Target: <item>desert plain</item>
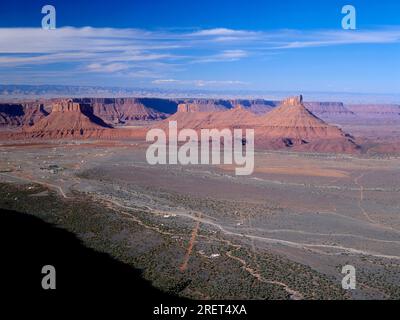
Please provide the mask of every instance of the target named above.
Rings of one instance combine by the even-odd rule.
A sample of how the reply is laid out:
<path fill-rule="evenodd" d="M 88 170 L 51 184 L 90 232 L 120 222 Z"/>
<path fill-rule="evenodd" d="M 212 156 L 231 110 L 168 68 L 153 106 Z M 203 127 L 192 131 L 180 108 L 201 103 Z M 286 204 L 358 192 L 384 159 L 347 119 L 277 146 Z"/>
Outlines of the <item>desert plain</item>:
<path fill-rule="evenodd" d="M 73 202 L 75 197 L 85 197 L 121 214 L 119 223 L 127 226 L 115 232 L 107 241 L 124 247 L 134 256 L 145 250 L 152 253 L 150 259 L 157 262 L 157 272 L 148 277 L 156 283 L 166 275 L 175 280 L 184 276 L 189 278 L 197 272 L 204 272 L 207 281 L 202 283 L 203 290 L 196 288 L 196 280 L 183 289 L 182 295 L 197 298 L 205 297 L 224 298 L 223 292 L 238 283 L 222 283 L 222 292 L 214 293 L 211 289 L 218 281 L 209 274 L 208 268 L 222 268 L 221 264 L 228 264 L 232 276 L 237 273 L 249 273 L 245 278 L 249 283 L 258 282 L 285 296 L 295 298 L 334 298 L 341 293 L 356 298 L 394 298 L 399 295 L 400 267 L 399 173 L 400 159 L 394 158 L 382 159 L 344 155 L 303 154 L 272 151 L 255 152 L 255 173 L 248 177 L 236 176 L 230 166 L 184 166 L 180 165 L 150 166 L 145 159 L 145 146 L 141 143 L 102 144 L 93 142 L 80 144 L 13 146 L 1 146 L 1 183 L 16 183 L 27 192 L 33 202 L 54 193 L 57 201 Z M 341 289 L 341 267 L 349 263 L 357 268 L 358 289 L 346 292 Z M 288 276 L 277 275 L 268 262 L 271 256 L 283 260 L 274 264 L 295 264 L 294 270 L 286 270 Z M 168 242 L 168 250 L 174 251 L 165 262 L 158 250 L 165 245 L 164 241 Z M 130 224 L 142 227 L 143 238 L 129 232 Z M 312 275 L 298 280 L 297 268 L 304 268 Z M 239 298 L 264 298 L 262 294 L 240 293 Z M 314 277 L 326 279 L 329 289 L 323 288 L 320 282 L 313 281 Z M 6 206 L 17 206 L 20 199 L 16 199 Z M 152 267 L 144 263 L 145 273 Z M 79 234 L 84 238 L 91 230 Z"/>
<path fill-rule="evenodd" d="M 150 165 L 146 160 L 147 141 L 136 136 L 126 139 L 102 139 L 101 135 L 82 139 L 55 139 L 50 135 L 45 139 L 4 139 L 0 149 L 1 208 L 32 214 L 73 232 L 87 245 L 143 271 L 143 277 L 161 290 L 174 295 L 196 299 L 398 299 L 400 295 L 400 160 L 395 147 L 398 136 L 398 123 L 355 120 L 344 121 L 341 114 L 330 122 L 342 121 L 341 128 L 356 135 L 357 152 L 320 152 L 294 149 L 256 148 L 254 173 L 247 176 L 236 176 L 232 165 Z M 342 288 L 342 267 L 350 264 L 356 269 L 356 289 L 346 290 Z M 380 142 L 373 130 L 380 126 L 385 127 Z"/>

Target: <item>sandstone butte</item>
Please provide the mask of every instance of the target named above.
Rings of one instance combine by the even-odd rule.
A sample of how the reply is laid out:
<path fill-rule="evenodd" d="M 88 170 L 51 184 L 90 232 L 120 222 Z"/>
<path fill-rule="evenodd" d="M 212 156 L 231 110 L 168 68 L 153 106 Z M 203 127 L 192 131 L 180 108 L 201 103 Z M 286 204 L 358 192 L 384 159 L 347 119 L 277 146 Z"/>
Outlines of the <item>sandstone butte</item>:
<path fill-rule="evenodd" d="M 145 137 L 145 128 L 139 128 L 135 130 L 131 129 L 114 129 L 113 126 L 107 123 L 102 119 L 94 114 L 93 107 L 89 104 L 75 102 L 71 99 L 60 99 L 53 103 L 50 114 L 42 118 L 31 126 L 23 126 L 19 132 L 2 132 L 0 138 L 5 138 L 9 140 L 40 139 L 54 140 L 63 139 L 126 139 L 137 137 Z"/>
<path fill-rule="evenodd" d="M 93 113 L 93 105 L 75 102 L 71 99 L 61 100 L 53 104 L 51 113 L 47 116 L 42 118 L 30 127 L 24 126 L 21 132 L 9 134 L 7 138 L 14 139 L 62 139 L 66 138 L 73 139 L 117 139 L 144 138 L 148 128 L 160 128 L 167 131 L 169 121 L 177 121 L 179 129 L 187 128 L 196 130 L 205 129 L 255 129 L 255 142 L 256 148 L 269 149 L 285 149 L 320 152 L 338 152 L 351 153 L 358 152 L 359 148 L 351 136 L 334 126 L 328 124 L 310 112 L 304 105 L 301 96 L 286 99 L 277 107 L 263 116 L 258 116 L 246 109 L 240 105 L 225 111 L 208 111 L 198 112 L 195 106 L 186 105 L 180 107 L 176 113 L 164 120 L 158 121 L 149 127 L 131 128 L 115 128 Z"/>
<path fill-rule="evenodd" d="M 85 138 L 98 137 L 106 130 L 112 128 L 111 126 L 107 124 L 100 118 L 94 115 L 91 108 L 87 105 L 74 102 L 70 100 L 58 102 L 53 104 L 51 112 L 48 116 L 41 119 L 32 126 L 28 127 L 23 127 L 23 132 L 26 137 L 35 138 L 44 138 L 53 139 L 66 138 L 83 137 Z"/>
<path fill-rule="evenodd" d="M 302 100 L 302 96 L 287 98 L 277 107 L 263 116 L 258 116 L 239 105 L 232 109 L 226 111 L 216 112 L 198 112 L 196 107 L 192 110 L 188 110 L 187 106 L 178 110 L 178 112 L 155 126 L 168 130 L 168 121 L 177 121 L 178 129 L 190 128 L 195 130 L 208 129 L 222 129 L 226 128 L 233 129 L 237 128 L 248 129 L 254 128 L 255 132 L 255 146 L 264 149 L 287 149 L 320 152 L 335 152 L 354 153 L 359 151 L 359 147 L 354 141 L 352 137 L 337 127 L 328 124 L 310 112 L 304 105 Z"/>
<path fill-rule="evenodd" d="M 280 106 L 274 109 L 261 118 L 262 126 L 256 133 L 258 144 L 262 147 L 274 147 L 279 148 L 284 145 L 295 150 L 322 152 L 334 152 L 353 153 L 359 151 L 359 147 L 350 135 L 345 133 L 339 128 L 329 124 L 319 118 L 310 112 L 304 105 L 302 100 L 302 96 L 285 99 Z"/>

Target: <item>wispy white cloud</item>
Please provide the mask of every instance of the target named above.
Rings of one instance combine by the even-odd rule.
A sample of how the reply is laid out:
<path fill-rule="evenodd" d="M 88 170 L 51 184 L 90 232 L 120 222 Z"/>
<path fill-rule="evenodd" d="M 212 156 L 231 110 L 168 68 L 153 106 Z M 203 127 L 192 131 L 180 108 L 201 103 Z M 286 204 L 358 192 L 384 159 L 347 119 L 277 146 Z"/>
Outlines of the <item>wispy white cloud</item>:
<path fill-rule="evenodd" d="M 266 31 L 236 30 L 224 28 L 197 30 L 159 30 L 153 31 L 137 29 L 98 28 L 86 27 L 82 28 L 66 27 L 50 30 L 44 30 L 37 28 L 0 28 L 0 69 L 11 74 L 16 69 L 31 67 L 39 74 L 48 71 L 47 65 L 59 65 L 60 70 L 97 74 L 109 74 L 126 77 L 140 77 L 152 79 L 161 79 L 152 82 L 161 85 L 166 77 L 177 77 L 180 71 L 198 63 L 229 63 L 253 57 L 257 58 L 287 50 L 328 46 L 367 44 L 385 44 L 400 43 L 400 27 L 350 31 L 342 30 L 284 30 Z M 212 83 L 193 79 L 191 85 L 218 85 L 223 82 Z M 229 85 L 229 80 L 224 84 Z"/>
<path fill-rule="evenodd" d="M 358 31 L 334 30 L 311 32 L 292 32 L 287 34 L 287 40 L 281 41 L 280 45 L 270 47 L 270 49 L 293 49 L 311 47 L 333 46 L 344 45 L 371 44 L 381 44 L 400 43 L 400 26 L 399 28 L 378 30 L 362 30 Z"/>
<path fill-rule="evenodd" d="M 128 69 L 129 67 L 129 65 L 128 64 L 118 63 L 102 64 L 98 63 L 92 63 L 87 66 L 87 70 L 89 71 L 96 72 L 114 72 Z"/>
<path fill-rule="evenodd" d="M 248 56 L 248 53 L 244 50 L 237 49 L 235 50 L 224 50 L 224 51 L 220 53 L 215 55 L 214 57 L 218 59 L 227 60 L 234 60 L 246 57 Z"/>
<path fill-rule="evenodd" d="M 201 37 L 206 36 L 225 36 L 240 37 L 244 37 L 253 36 L 258 34 L 261 32 L 252 31 L 240 30 L 236 30 L 225 28 L 216 28 L 212 29 L 205 29 L 190 33 L 189 36 Z"/>
<path fill-rule="evenodd" d="M 218 53 L 212 55 L 206 56 L 202 56 L 198 58 L 192 59 L 193 64 L 194 63 L 199 63 L 220 62 L 230 62 L 239 60 L 245 58 L 249 56 L 249 52 L 239 49 L 235 49 L 237 50 L 224 50 Z"/>

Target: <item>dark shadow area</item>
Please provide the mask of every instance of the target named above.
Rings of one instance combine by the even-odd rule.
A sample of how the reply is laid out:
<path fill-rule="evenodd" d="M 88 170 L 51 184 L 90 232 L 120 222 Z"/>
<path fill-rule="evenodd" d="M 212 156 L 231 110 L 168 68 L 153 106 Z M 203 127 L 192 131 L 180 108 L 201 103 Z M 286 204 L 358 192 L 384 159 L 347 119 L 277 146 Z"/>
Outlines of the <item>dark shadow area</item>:
<path fill-rule="evenodd" d="M 184 301 L 175 297 L 162 292 L 152 286 L 150 282 L 143 279 L 139 270 L 116 260 L 107 254 L 98 252 L 85 246 L 75 235 L 31 215 L 0 209 L 0 239 L 1 243 L 0 286 L 1 296 L 6 297 L 11 300 L 16 297 L 20 301 L 25 301 L 25 298 L 60 303 L 70 303 L 86 301 L 117 301 L 121 303 L 128 301 L 130 306 L 139 306 L 154 305 L 158 300 L 162 303 Z M 41 285 L 42 279 L 45 275 L 41 272 L 43 265 L 53 265 L 56 270 L 56 290 L 44 290 Z"/>
<path fill-rule="evenodd" d="M 176 112 L 178 103 L 174 101 L 168 99 L 154 98 L 138 98 L 138 101 L 147 107 L 149 107 L 158 111 L 169 114 L 172 114 Z"/>
<path fill-rule="evenodd" d="M 0 104 L 0 113 L 3 113 L 9 116 L 22 116 L 25 114 L 24 111 L 23 106 L 20 104 Z"/>
<path fill-rule="evenodd" d="M 82 113 L 88 117 L 92 122 L 103 127 L 108 128 L 112 128 L 114 127 L 109 124 L 107 124 L 104 120 L 97 116 L 93 113 L 93 107 L 89 104 L 81 104 L 81 109 Z"/>

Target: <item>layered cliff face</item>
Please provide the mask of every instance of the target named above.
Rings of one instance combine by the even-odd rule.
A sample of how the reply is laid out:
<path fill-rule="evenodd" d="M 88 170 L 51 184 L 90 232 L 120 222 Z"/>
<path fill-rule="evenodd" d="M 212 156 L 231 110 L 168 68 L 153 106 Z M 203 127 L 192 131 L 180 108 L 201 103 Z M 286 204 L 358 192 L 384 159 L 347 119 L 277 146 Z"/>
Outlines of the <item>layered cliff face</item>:
<path fill-rule="evenodd" d="M 339 137 L 342 133 L 338 128 L 329 125 L 316 116 L 305 107 L 300 98 L 294 97 L 283 100 L 281 105 L 265 115 L 262 119 L 264 123 L 264 126 L 268 128 L 268 134 L 272 136 L 274 135 L 279 136 L 285 136 L 293 138 L 334 137 Z"/>
<path fill-rule="evenodd" d="M 255 99 L 257 100 L 233 100 L 232 103 L 234 105 L 240 105 L 242 106 L 253 113 L 258 115 L 262 115 L 267 113 L 272 110 L 277 106 L 279 105 L 279 101 L 274 101 L 259 99 Z"/>
<path fill-rule="evenodd" d="M 93 114 L 102 119 L 106 122 L 112 124 L 133 124 L 138 121 L 143 121 L 160 120 L 166 118 L 167 115 L 150 107 L 145 106 L 139 99 L 135 98 L 87 98 L 85 99 L 74 99 L 75 102 L 87 104 L 93 107 Z"/>
<path fill-rule="evenodd" d="M 371 119 L 389 119 L 396 120 L 394 119 L 400 120 L 400 105 L 392 104 L 350 104 L 346 105 L 347 110 L 348 109 L 359 117 Z"/>
<path fill-rule="evenodd" d="M 245 109 L 250 111 L 258 115 L 264 114 L 270 111 L 279 104 L 278 102 L 259 99 L 250 100 L 246 99 L 232 99 L 228 100 L 212 99 L 198 99 L 196 100 L 187 100 L 181 101 L 178 105 L 177 112 L 207 112 L 224 111 L 232 109 L 236 106 L 241 106 Z"/>
<path fill-rule="evenodd" d="M 215 100 L 202 100 L 202 104 L 193 100 L 189 103 L 180 104 L 179 111 L 163 121 L 158 121 L 150 127 L 168 130 L 169 121 L 177 121 L 179 129 L 193 129 L 197 131 L 204 129 L 255 129 L 255 146 L 264 149 L 287 149 L 318 152 L 358 152 L 358 147 L 351 137 L 335 126 L 330 125 L 315 115 L 306 108 L 301 97 L 293 97 L 285 100 L 279 105 L 260 117 L 249 110 L 253 103 L 246 100 L 230 100 L 230 104 L 236 102 L 236 106 L 228 108 L 229 104 L 225 102 L 216 103 L 222 108 L 215 108 Z M 125 119 L 149 119 L 149 108 L 132 99 L 58 99 L 53 101 L 51 113 L 37 121 L 31 126 L 24 126 L 23 132 L 14 138 L 43 138 L 48 139 L 69 138 L 84 139 L 88 138 L 109 139 L 119 139 L 144 138 L 147 128 L 115 129 L 103 119 L 109 122 Z M 203 111 L 211 106 L 213 111 Z M 35 119 L 35 111 L 29 117 Z M 17 112 L 20 109 L 11 109 Z"/>
<path fill-rule="evenodd" d="M 209 112 L 178 112 L 168 118 L 155 126 L 165 129 L 168 128 L 169 121 L 177 121 L 178 129 L 192 129 L 196 130 L 207 129 L 222 129 L 229 128 L 227 129 L 242 128 L 252 128 L 259 125 L 259 120 L 257 116 L 240 106 L 236 106 L 236 107 L 217 112 L 213 111 Z"/>
<path fill-rule="evenodd" d="M 178 112 L 211 112 L 224 111 L 228 110 L 228 106 L 218 103 L 218 101 L 206 100 L 203 101 L 199 100 L 200 101 L 195 101 L 186 103 L 182 103 L 178 104 L 177 111 Z"/>
<path fill-rule="evenodd" d="M 158 127 L 167 130 L 169 121 L 177 121 L 178 129 L 193 129 L 197 131 L 204 129 L 216 129 L 221 130 L 226 128 L 231 129 L 239 128 L 242 129 L 255 129 L 255 145 L 260 148 L 267 149 L 288 149 L 321 152 L 357 152 L 358 147 L 350 136 L 346 134 L 336 127 L 328 124 L 310 112 L 304 105 L 301 97 L 292 97 L 285 100 L 277 107 L 263 116 L 258 116 L 251 112 L 246 108 L 240 105 L 225 111 L 215 112 L 178 112 L 167 119 L 158 124 Z"/>
<path fill-rule="evenodd" d="M 22 104 L 0 104 L 0 127 L 8 129 L 23 126 L 30 126 L 38 121 L 48 115 L 48 113 L 44 108 L 43 104 L 39 103 L 26 103 Z"/>
<path fill-rule="evenodd" d="M 347 118 L 352 119 L 356 116 L 353 112 L 346 108 L 342 102 L 305 102 L 304 104 L 307 109 L 315 115 L 324 120 L 331 120 L 343 118 Z"/>
<path fill-rule="evenodd" d="M 281 105 L 262 117 L 263 124 L 261 128 L 256 131 L 257 135 L 257 140 L 263 145 L 284 146 L 299 150 L 317 151 L 326 152 L 355 152 L 358 148 L 352 138 L 337 127 L 330 125 L 316 116 L 305 107 L 300 96 L 289 98 L 283 101 Z"/>
<path fill-rule="evenodd" d="M 94 115 L 91 106 L 74 102 L 71 100 L 66 100 L 55 103 L 52 107 L 52 111 L 47 117 L 43 118 L 30 127 L 25 127 L 23 130 L 26 136 L 30 137 L 51 138 L 49 139 L 60 138 L 72 138 L 76 137 L 81 138 L 86 138 L 97 137 L 104 133 L 102 131 L 112 128 L 101 119 Z"/>
<path fill-rule="evenodd" d="M 23 126 L 31 126 L 33 125 L 50 114 L 46 107 L 42 104 L 26 104 L 24 107 L 25 112 L 22 123 Z"/>

